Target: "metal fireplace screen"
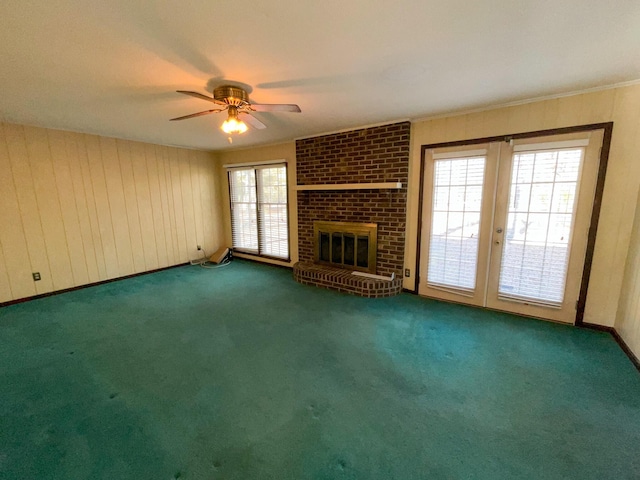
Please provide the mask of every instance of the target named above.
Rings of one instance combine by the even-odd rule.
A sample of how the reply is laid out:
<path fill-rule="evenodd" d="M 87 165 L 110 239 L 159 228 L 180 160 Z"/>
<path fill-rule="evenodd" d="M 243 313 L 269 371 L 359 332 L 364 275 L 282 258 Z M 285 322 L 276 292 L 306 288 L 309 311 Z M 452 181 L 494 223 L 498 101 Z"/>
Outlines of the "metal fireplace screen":
<path fill-rule="evenodd" d="M 324 264 L 346 269 L 366 272 L 376 274 L 377 230 L 377 224 L 342 222 L 320 222 L 314 222 L 315 254 L 315 263 Z"/>

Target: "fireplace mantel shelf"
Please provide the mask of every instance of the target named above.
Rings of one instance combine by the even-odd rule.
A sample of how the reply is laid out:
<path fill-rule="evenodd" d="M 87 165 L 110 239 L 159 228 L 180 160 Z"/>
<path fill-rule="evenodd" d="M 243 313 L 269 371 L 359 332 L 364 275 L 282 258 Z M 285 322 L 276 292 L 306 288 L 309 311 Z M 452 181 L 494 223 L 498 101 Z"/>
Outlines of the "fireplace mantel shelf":
<path fill-rule="evenodd" d="M 317 191 L 328 190 L 345 190 L 368 189 L 402 189 L 402 182 L 388 182 L 386 183 L 359 183 L 337 184 L 326 184 L 304 185 L 298 185 L 294 188 L 299 191 L 306 191 L 313 190 Z"/>

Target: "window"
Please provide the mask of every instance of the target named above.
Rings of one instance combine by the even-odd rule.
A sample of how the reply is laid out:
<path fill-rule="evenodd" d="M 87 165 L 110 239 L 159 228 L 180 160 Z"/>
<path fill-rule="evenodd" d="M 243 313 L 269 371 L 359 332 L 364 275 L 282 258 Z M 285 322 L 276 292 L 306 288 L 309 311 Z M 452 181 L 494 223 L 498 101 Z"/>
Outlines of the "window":
<path fill-rule="evenodd" d="M 231 168 L 229 172 L 229 177 L 231 208 L 232 240 L 234 249 L 251 253 L 285 259 L 289 259 L 288 218 L 287 191 L 287 175 L 286 164 L 271 165 Z"/>

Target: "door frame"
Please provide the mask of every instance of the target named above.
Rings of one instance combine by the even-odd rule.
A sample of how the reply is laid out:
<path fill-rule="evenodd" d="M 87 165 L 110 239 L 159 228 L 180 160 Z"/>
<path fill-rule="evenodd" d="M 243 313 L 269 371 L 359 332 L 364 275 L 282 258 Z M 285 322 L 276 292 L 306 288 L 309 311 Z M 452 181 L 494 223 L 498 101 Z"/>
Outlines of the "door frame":
<path fill-rule="evenodd" d="M 482 144 L 494 142 L 511 142 L 511 140 L 598 130 L 603 130 L 603 137 L 599 160 L 597 177 L 590 222 L 579 296 L 576 309 L 575 325 L 582 325 L 592 264 L 605 180 L 613 129 L 613 122 L 591 124 L 503 135 L 465 140 L 421 145 L 419 197 L 418 202 L 418 221 L 415 266 L 414 288 L 413 293 L 418 294 L 420 275 L 420 267 L 423 221 L 424 180 L 426 150 L 451 147 L 465 147 L 476 144 Z"/>

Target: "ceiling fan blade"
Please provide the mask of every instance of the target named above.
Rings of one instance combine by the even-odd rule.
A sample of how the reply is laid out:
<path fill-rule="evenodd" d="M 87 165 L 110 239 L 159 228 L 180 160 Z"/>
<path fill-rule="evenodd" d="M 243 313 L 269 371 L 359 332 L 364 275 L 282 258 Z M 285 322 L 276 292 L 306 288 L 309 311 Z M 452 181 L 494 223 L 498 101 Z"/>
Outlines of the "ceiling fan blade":
<path fill-rule="evenodd" d="M 224 109 L 214 109 L 200 112 L 188 115 L 170 119 L 170 121 L 174 121 L 187 119 L 205 115 L 218 112 L 224 111 L 226 109 L 222 108 Z"/>
<path fill-rule="evenodd" d="M 251 103 L 251 109 L 258 112 L 301 112 L 300 106 L 293 104 L 255 104 Z"/>
<path fill-rule="evenodd" d="M 267 126 L 258 119 L 247 112 L 240 112 L 242 116 L 242 118 L 241 119 L 253 127 L 257 129 L 265 129 L 266 127 Z"/>
<path fill-rule="evenodd" d="M 225 105 L 225 103 L 217 100 L 212 97 L 196 92 L 190 91 L 186 91 L 178 90 L 177 93 L 181 93 L 187 95 L 214 103 L 222 105 Z"/>

